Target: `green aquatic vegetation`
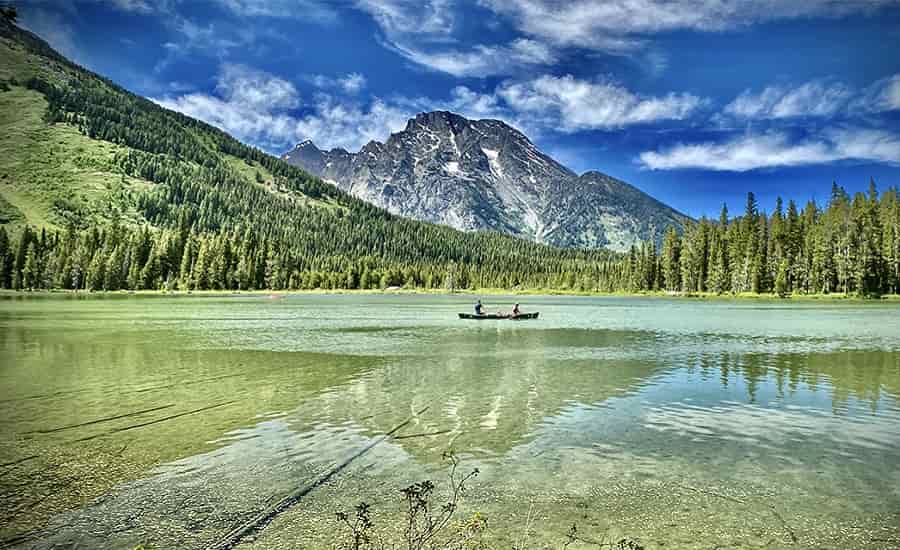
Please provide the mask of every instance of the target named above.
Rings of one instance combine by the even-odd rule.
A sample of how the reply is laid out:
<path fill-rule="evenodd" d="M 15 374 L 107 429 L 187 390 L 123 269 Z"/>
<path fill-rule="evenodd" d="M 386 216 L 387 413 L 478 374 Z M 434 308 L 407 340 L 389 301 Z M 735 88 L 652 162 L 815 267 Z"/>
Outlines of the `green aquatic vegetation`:
<path fill-rule="evenodd" d="M 400 491 L 404 503 L 399 516 L 393 523 L 402 533 L 387 536 L 388 540 L 377 533 L 372 507 L 369 503 L 361 502 L 350 512 L 342 511 L 336 513 L 336 518 L 342 530 L 334 544 L 336 550 L 483 550 L 491 548 L 483 537 L 489 529 L 488 517 L 479 512 L 463 515 L 458 514 L 467 483 L 480 474 L 477 468 L 462 477 L 456 475 L 460 460 L 453 452 L 446 452 L 443 457 L 451 463 L 448 484 L 450 491 L 445 503 L 436 503 L 435 484 L 429 480 L 411 484 Z M 639 541 L 627 537 L 610 540 L 605 533 L 598 538 L 593 538 L 581 533 L 574 522 L 569 531 L 561 538 L 563 550 L 576 543 L 596 548 L 608 548 L 612 550 L 645 550 Z M 530 512 L 522 528 L 522 534 L 512 545 L 511 550 L 528 550 L 534 547 L 527 534 L 533 523 Z"/>

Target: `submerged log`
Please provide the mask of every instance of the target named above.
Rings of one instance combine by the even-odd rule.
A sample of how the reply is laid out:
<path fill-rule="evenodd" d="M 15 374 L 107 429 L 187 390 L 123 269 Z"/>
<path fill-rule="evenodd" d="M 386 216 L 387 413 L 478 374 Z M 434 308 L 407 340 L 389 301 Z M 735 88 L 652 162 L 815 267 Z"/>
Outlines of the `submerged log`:
<path fill-rule="evenodd" d="M 101 423 L 124 418 L 140 415 L 165 409 L 174 406 L 173 404 L 167 404 L 165 405 L 151 408 L 133 412 L 107 417 L 81 423 L 54 428 L 29 431 L 23 433 L 24 435 L 33 434 L 47 434 Z"/>
<path fill-rule="evenodd" d="M 77 439 L 72 441 L 72 443 L 86 441 L 126 431 L 144 427 L 156 424 L 170 420 L 229 405 L 237 402 L 233 400 L 196 409 L 157 419 L 112 430 L 98 434 Z"/>
<path fill-rule="evenodd" d="M 406 426 L 418 416 L 428 410 L 429 405 L 413 414 L 371 443 L 328 471 L 311 484 L 302 487 L 281 499 L 267 510 L 259 514 L 249 521 L 237 527 L 228 533 L 219 541 L 207 547 L 207 550 L 231 550 L 247 537 L 259 532 L 272 522 L 277 516 L 291 508 L 303 499 L 306 495 L 327 482 L 346 468 L 354 461 L 368 452 Z"/>
<path fill-rule="evenodd" d="M 32 455 L 16 460 L 0 464 L 0 467 L 14 466 L 26 461 L 38 458 L 39 455 Z"/>
<path fill-rule="evenodd" d="M 432 436 L 440 435 L 452 432 L 454 430 L 448 429 L 437 431 L 433 432 L 413 434 L 397 436 L 394 437 L 395 440 L 400 440 L 414 438 Z"/>

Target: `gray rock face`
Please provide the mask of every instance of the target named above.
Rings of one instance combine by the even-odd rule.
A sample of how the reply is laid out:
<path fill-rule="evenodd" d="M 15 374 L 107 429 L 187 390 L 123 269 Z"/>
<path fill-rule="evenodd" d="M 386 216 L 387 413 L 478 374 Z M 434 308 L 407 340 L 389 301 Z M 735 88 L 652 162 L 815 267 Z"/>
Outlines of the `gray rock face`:
<path fill-rule="evenodd" d="M 338 148 L 323 152 L 309 141 L 299 144 L 282 158 L 360 198 L 402 216 L 451 226 L 463 230 L 494 230 L 557 246 L 594 248 L 605 247 L 622 252 L 635 243 L 652 238 L 659 241 L 670 224 L 681 230 L 688 218 L 626 183 L 598 172 L 589 172 L 579 176 L 541 152 L 520 132 L 498 120 L 470 120 L 452 113 L 440 111 L 420 114 L 409 120 L 405 129 L 392 135 L 383 143 L 371 141 L 355 154 Z"/>

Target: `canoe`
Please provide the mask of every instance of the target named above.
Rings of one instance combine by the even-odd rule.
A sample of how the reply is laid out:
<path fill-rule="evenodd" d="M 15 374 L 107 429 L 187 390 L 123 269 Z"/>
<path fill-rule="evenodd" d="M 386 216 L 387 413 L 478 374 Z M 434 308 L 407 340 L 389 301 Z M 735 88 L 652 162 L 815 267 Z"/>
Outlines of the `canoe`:
<path fill-rule="evenodd" d="M 537 319 L 540 312 L 534 312 L 532 313 L 521 313 L 517 316 L 494 314 L 487 314 L 479 315 L 464 313 L 458 313 L 460 319 L 491 320 L 489 319 L 498 320 L 502 319 L 515 320 L 520 320 Z"/>

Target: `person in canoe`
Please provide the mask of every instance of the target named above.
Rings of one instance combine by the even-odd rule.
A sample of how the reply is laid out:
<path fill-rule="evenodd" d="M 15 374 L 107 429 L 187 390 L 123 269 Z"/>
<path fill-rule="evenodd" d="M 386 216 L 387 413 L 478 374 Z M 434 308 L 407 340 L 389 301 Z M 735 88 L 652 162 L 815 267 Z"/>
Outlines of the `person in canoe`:
<path fill-rule="evenodd" d="M 517 317 L 520 313 L 519 305 L 517 302 L 511 312 L 511 317 Z"/>
<path fill-rule="evenodd" d="M 480 300 L 478 300 L 474 308 L 475 314 L 481 316 L 479 315 L 484 315 L 484 309 L 482 304 Z"/>

